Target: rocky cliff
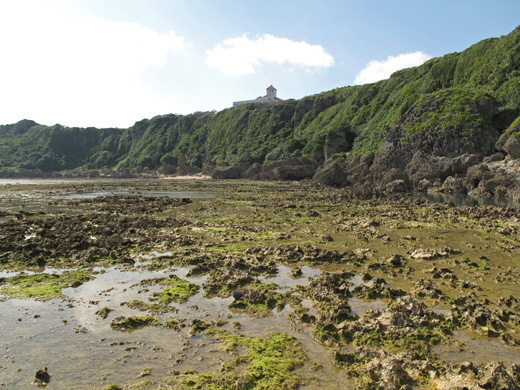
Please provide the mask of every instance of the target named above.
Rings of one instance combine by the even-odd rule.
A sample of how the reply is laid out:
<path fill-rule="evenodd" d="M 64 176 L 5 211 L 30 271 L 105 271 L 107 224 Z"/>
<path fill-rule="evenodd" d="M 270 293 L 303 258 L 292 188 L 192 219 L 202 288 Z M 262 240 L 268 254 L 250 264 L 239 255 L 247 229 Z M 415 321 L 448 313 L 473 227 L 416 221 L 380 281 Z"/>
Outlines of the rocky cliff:
<path fill-rule="evenodd" d="M 340 88 L 298 100 L 283 101 L 278 104 L 251 104 L 224 110 L 213 115 L 163 115 L 141 121 L 127 129 L 78 129 L 57 125 L 49 127 L 26 121 L 0 127 L 0 171 L 4 176 L 17 172 L 37 174 L 62 170 L 178 174 L 198 172 L 214 172 L 214 178 L 237 178 L 297 180 L 313 177 L 319 183 L 338 186 L 352 185 L 383 191 L 434 190 L 509 196 L 516 187 L 515 165 L 520 156 L 519 116 L 520 112 L 520 26 L 505 37 L 484 40 L 459 53 L 453 53 L 433 59 L 418 67 L 398 71 L 388 79 L 373 84 Z M 489 178 L 502 178 L 492 183 Z"/>

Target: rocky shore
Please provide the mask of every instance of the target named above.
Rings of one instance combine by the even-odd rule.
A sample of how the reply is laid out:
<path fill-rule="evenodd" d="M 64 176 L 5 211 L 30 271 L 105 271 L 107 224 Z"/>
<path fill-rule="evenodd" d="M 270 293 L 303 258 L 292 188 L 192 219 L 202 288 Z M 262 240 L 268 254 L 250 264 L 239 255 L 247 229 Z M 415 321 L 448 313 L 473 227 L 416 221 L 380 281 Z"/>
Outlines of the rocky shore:
<path fill-rule="evenodd" d="M 213 179 L 291 180 L 311 179 L 316 183 L 329 186 L 351 188 L 363 192 L 401 193 L 406 192 L 433 192 L 487 197 L 503 197 L 519 201 L 520 194 L 520 121 L 515 121 L 500 137 L 489 120 L 493 112 L 493 103 L 484 99 L 466 102 L 468 113 L 474 122 L 460 124 L 448 115 L 443 117 L 445 122 L 438 123 L 439 119 L 430 123 L 425 121 L 429 114 L 439 115 L 439 110 L 444 109 L 451 97 L 449 92 L 442 92 L 414 106 L 389 133 L 385 140 L 380 153 L 371 153 L 361 156 L 352 156 L 336 152 L 332 144 L 327 154 L 334 157 L 322 164 L 304 157 L 297 157 L 264 165 L 217 167 L 212 174 Z"/>
<path fill-rule="evenodd" d="M 0 262 L 5 276 L 0 277 L 0 308 L 5 314 L 0 321 L 5 333 L 4 386 L 28 384 L 44 371 L 47 389 L 69 389 L 74 368 L 55 357 L 77 342 L 97 347 L 84 349 L 81 360 L 86 376 L 74 385 L 78 389 L 231 388 L 388 389 L 459 389 L 520 388 L 520 298 L 518 260 L 520 256 L 520 220 L 516 209 L 492 206 L 458 207 L 409 196 L 369 193 L 319 186 L 309 182 L 270 182 L 209 180 L 172 181 L 144 179 L 8 186 L 0 193 L 3 206 L 20 199 L 32 200 L 31 206 L 5 209 L 0 222 Z M 40 323 L 39 329 L 54 346 L 55 355 L 38 358 L 41 366 L 34 366 L 30 355 L 41 356 L 31 322 Z M 19 298 L 42 300 L 41 308 L 25 309 L 23 299 L 14 315 L 8 310 Z M 176 198 L 167 194 L 198 193 L 212 196 Z M 110 367 L 100 368 L 96 361 L 112 355 Z M 19 348 L 19 336 L 32 347 Z"/>

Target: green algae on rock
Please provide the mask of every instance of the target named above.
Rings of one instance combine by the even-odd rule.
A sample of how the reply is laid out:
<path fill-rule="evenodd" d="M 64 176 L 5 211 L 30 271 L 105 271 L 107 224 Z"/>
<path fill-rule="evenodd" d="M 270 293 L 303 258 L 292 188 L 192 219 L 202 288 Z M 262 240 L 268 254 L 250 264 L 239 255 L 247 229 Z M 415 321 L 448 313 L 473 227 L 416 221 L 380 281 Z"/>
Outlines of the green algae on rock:
<path fill-rule="evenodd" d="M 171 274 L 168 278 L 162 278 L 159 282 L 160 285 L 167 286 L 162 292 L 154 294 L 153 299 L 158 301 L 159 303 L 168 304 L 172 302 L 181 303 L 186 302 L 191 296 L 196 294 L 199 290 L 199 286 L 196 285 L 180 278 L 175 275 Z"/>
<path fill-rule="evenodd" d="M 111 311 L 113 311 L 114 310 L 107 307 L 105 307 L 101 309 L 95 312 L 97 313 L 94 313 L 100 317 L 100 318 L 105 319 L 106 319 Z"/>
<path fill-rule="evenodd" d="M 185 388 L 202 389 L 221 389 L 236 388 L 259 389 L 296 389 L 304 383 L 303 378 L 293 371 L 304 365 L 307 359 L 300 343 L 294 338 L 289 336 L 285 333 L 271 333 L 266 338 L 256 337 L 247 337 L 234 335 L 225 330 L 212 328 L 204 334 L 208 337 L 215 337 L 223 343 L 222 348 L 227 351 L 235 354 L 235 359 L 224 362 L 220 374 L 205 374 L 187 373 L 179 375 L 175 378 L 168 380 L 170 385 L 181 385 Z M 248 352 L 240 353 L 244 347 Z"/>
<path fill-rule="evenodd" d="M 235 299 L 229 306 L 230 309 L 239 311 L 243 311 L 254 317 L 269 317 L 274 309 L 282 310 L 286 303 L 299 303 L 299 298 L 291 294 L 291 292 L 286 293 L 282 293 L 275 291 L 280 287 L 273 283 L 269 284 L 254 282 L 243 288 L 234 291 L 233 295 Z"/>
<path fill-rule="evenodd" d="M 33 298 L 45 300 L 64 297 L 62 289 L 69 287 L 77 287 L 93 278 L 87 270 L 75 270 L 65 272 L 61 274 L 49 274 L 45 273 L 29 274 L 23 273 L 12 277 L 0 278 L 0 293 L 13 298 Z"/>
<path fill-rule="evenodd" d="M 150 325 L 157 324 L 157 319 L 152 316 L 146 316 L 136 317 L 138 316 L 129 317 L 119 316 L 112 321 L 111 324 L 112 329 L 116 330 L 125 331 L 137 329 Z"/>

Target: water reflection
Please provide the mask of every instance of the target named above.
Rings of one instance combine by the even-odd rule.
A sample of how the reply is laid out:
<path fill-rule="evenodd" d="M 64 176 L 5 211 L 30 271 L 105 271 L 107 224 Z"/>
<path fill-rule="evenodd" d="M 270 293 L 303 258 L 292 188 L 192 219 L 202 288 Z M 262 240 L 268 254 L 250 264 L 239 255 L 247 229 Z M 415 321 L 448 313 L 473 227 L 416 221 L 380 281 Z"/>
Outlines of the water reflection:
<path fill-rule="evenodd" d="M 295 288 L 299 286 L 308 286 L 311 282 L 311 278 L 322 275 L 323 271 L 318 268 L 313 268 L 309 266 L 303 266 L 300 268 L 293 268 L 283 265 L 279 265 L 277 268 L 277 275 L 269 278 L 262 276 L 258 277 L 261 281 L 267 284 L 274 283 L 280 286 L 283 291 L 291 288 Z"/>
<path fill-rule="evenodd" d="M 106 191 L 90 192 L 76 192 L 61 194 L 60 193 L 59 198 L 64 199 L 93 199 L 95 198 L 113 195 L 135 196 L 158 197 L 179 198 L 202 199 L 213 198 L 216 196 L 210 193 L 204 192 L 178 191 L 163 191 L 141 190 L 123 191 L 125 190 L 104 190 Z"/>
<path fill-rule="evenodd" d="M 520 209 L 520 202 L 508 198 L 504 198 L 490 197 L 492 198 L 473 197 L 469 195 L 462 195 L 438 193 L 419 193 L 413 195 L 416 197 L 426 199 L 430 201 L 441 203 L 446 203 L 450 202 L 457 206 L 492 206 L 509 207 L 517 209 Z"/>
<path fill-rule="evenodd" d="M 454 332 L 454 338 L 458 341 L 463 343 L 462 347 L 455 345 L 439 345 L 434 348 L 434 352 L 442 359 L 448 362 L 456 363 L 460 363 L 468 361 L 477 364 L 486 364 L 494 360 L 500 361 L 507 365 L 516 364 L 520 361 L 520 351 L 509 346 L 500 343 L 494 340 L 484 340 L 471 338 L 468 334 L 461 332 Z"/>

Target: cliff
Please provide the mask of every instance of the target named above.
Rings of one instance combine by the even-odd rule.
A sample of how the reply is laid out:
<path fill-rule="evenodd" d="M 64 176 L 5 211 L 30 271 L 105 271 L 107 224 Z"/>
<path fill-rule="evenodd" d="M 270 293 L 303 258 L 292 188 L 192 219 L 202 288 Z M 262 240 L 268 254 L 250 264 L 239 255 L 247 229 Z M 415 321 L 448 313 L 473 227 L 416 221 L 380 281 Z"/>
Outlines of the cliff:
<path fill-rule="evenodd" d="M 276 178 L 269 166 L 280 166 L 280 161 L 291 160 L 296 168 L 303 157 L 331 171 L 331 165 L 335 166 L 334 175 L 338 176 L 337 166 L 351 171 L 361 160 L 370 162 L 369 173 L 360 168 L 355 173 L 341 179 L 343 183 L 364 181 L 381 184 L 382 171 L 392 169 L 404 172 L 404 188 L 418 187 L 420 180 L 444 180 L 450 175 L 464 174 L 465 169 L 444 169 L 443 173 L 420 174 L 421 163 L 431 157 L 452 159 L 470 155 L 468 164 L 478 163 L 498 152 L 518 159 L 515 147 L 519 132 L 510 130 L 520 113 L 520 26 L 506 36 L 484 40 L 463 51 L 432 59 L 420 66 L 395 72 L 389 79 L 372 84 L 340 88 L 319 94 L 274 105 L 250 104 L 224 110 L 214 115 L 163 115 L 141 121 L 127 129 L 68 128 L 60 125 L 44 126 L 26 120 L 13 125 L 0 126 L 0 168 L 4 173 L 10 171 L 106 170 L 184 172 L 219 166 L 237 166 L 241 177 L 252 164 L 263 164 L 263 169 L 256 168 L 247 176 L 261 178 Z"/>

